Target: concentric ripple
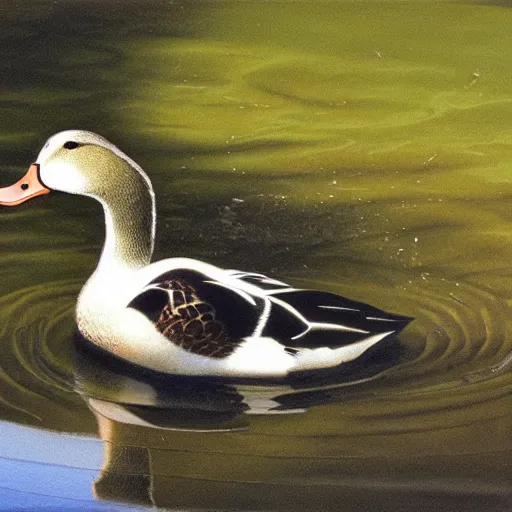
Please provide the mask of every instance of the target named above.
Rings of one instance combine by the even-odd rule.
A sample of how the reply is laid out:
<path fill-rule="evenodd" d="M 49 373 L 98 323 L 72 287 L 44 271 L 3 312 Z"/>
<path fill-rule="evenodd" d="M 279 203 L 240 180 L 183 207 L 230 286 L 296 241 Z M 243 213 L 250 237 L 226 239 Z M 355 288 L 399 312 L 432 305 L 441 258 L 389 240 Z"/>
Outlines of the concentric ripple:
<path fill-rule="evenodd" d="M 344 404 L 345 414 L 352 409 L 366 419 L 358 427 L 367 433 L 380 431 L 379 421 L 400 417 L 423 417 L 454 407 L 459 408 L 498 400 L 508 392 L 504 379 L 510 367 L 510 307 L 508 302 L 475 285 L 422 278 L 409 283 L 400 293 L 398 309 L 416 312 L 416 319 L 399 339 L 400 350 L 392 364 L 382 364 L 385 353 L 378 353 L 349 372 L 360 372 L 351 378 L 296 381 L 285 385 L 265 387 L 239 383 L 235 388 L 250 409 L 252 404 L 260 403 L 263 395 L 270 406 L 262 409 L 269 413 L 303 410 L 322 404 Z M 90 417 L 82 399 L 75 393 L 78 381 L 88 396 L 127 403 L 150 405 L 145 399 L 126 394 L 127 384 L 113 384 L 119 376 L 104 377 L 111 370 L 107 362 L 106 368 L 83 372 L 85 366 L 93 367 L 98 364 L 94 359 L 77 367 L 72 341 L 76 328 L 73 317 L 75 301 L 80 286 L 77 280 L 63 280 L 18 290 L 0 298 L 2 351 L 0 357 L 0 383 L 4 418 L 57 429 L 70 429 L 69 411 L 74 410 L 75 417 Z M 202 383 L 195 391 L 179 395 L 180 408 L 184 401 L 191 400 L 186 409 L 211 410 L 214 391 L 209 391 L 209 406 L 205 408 L 198 399 L 206 389 Z M 149 384 L 158 390 L 160 408 L 176 403 L 176 395 L 165 397 L 165 386 L 170 391 L 169 383 Z M 219 405 L 225 399 L 232 400 L 232 392 L 220 386 L 216 399 Z M 381 289 L 379 302 L 384 303 L 391 298 L 391 290 Z M 80 431 L 91 422 L 81 423 L 75 419 L 72 423 Z M 459 415 L 450 419 L 455 424 L 468 420 Z M 325 434 L 326 424 L 316 426 Z M 244 412 L 244 408 L 236 406 L 232 411 Z M 55 420 L 66 414 L 64 423 Z M 123 389 L 123 395 L 116 394 L 115 389 Z M 410 428 L 404 422 L 399 429 Z M 315 429 L 308 435 L 321 433 Z M 386 404 L 384 413 L 379 404 Z"/>
<path fill-rule="evenodd" d="M 70 412 L 78 407 L 85 410 L 80 399 L 73 393 L 73 354 L 71 344 L 71 337 L 76 328 L 74 322 L 74 303 L 80 286 L 76 280 L 64 280 L 23 288 L 0 298 L 0 336 L 2 347 L 0 358 L 0 397 L 4 419 L 60 430 L 65 425 L 76 428 L 82 421 L 73 418 Z M 91 423 L 86 421 L 79 430 Z"/>
<path fill-rule="evenodd" d="M 510 319 L 511 309 L 507 300 L 497 297 L 487 290 L 467 283 L 418 280 L 416 288 L 406 287 L 403 293 L 403 300 L 407 300 L 414 310 L 419 312 L 415 326 L 418 336 L 424 343 L 422 350 L 413 360 L 404 364 L 393 372 L 395 378 L 408 373 L 414 368 L 412 372 L 417 383 L 421 382 L 419 378 L 434 381 L 435 385 L 443 385 L 468 382 L 478 374 L 483 379 L 486 371 L 495 368 L 487 377 L 497 376 L 507 370 L 507 358 L 511 349 L 511 327 Z"/>

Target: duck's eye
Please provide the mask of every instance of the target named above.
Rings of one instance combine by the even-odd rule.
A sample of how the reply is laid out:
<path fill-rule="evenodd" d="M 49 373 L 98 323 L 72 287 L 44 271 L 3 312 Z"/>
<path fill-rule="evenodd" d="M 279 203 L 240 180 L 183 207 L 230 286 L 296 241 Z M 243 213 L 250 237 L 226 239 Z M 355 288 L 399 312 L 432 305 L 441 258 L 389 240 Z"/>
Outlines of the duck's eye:
<path fill-rule="evenodd" d="M 77 148 L 80 144 L 76 143 L 78 142 L 70 141 L 68 141 L 64 143 L 63 147 L 66 149 L 71 150 Z"/>

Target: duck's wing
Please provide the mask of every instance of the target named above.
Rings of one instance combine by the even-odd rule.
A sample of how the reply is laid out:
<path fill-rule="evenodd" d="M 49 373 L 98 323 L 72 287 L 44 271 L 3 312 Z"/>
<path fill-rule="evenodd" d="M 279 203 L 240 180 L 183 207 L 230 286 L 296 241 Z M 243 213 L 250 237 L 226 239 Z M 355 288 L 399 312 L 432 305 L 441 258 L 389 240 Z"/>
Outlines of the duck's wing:
<path fill-rule="evenodd" d="M 296 289 L 284 283 L 260 274 L 226 270 L 226 281 L 218 281 L 199 271 L 186 268 L 180 268 L 163 273 L 151 281 L 128 305 L 144 314 L 169 341 L 192 353 L 214 358 L 223 358 L 231 355 L 248 337 L 269 337 L 281 343 L 287 351 L 293 354 L 302 348 L 341 347 L 369 339 L 382 339 L 392 334 L 397 334 L 410 322 L 411 318 L 386 312 L 375 307 L 328 292 Z"/>
<path fill-rule="evenodd" d="M 286 340 L 286 345 L 290 347 L 310 347 L 327 346 L 332 348 L 350 344 L 378 335 L 385 335 L 398 334 L 413 319 L 403 316 L 389 313 L 369 305 L 351 300 L 332 293 L 308 290 L 285 290 L 271 294 L 270 298 L 273 307 L 263 335 L 279 339 L 280 325 L 283 312 L 303 319 L 307 327 Z"/>
<path fill-rule="evenodd" d="M 144 314 L 169 341 L 192 353 L 215 358 L 229 357 L 245 338 L 253 334 L 265 308 L 266 300 L 212 279 L 208 276 L 198 271 L 190 269 L 174 269 L 159 276 L 151 281 L 143 291 L 133 299 L 128 305 Z"/>
<path fill-rule="evenodd" d="M 374 336 L 397 334 L 413 319 L 408 317 L 387 312 L 367 304 L 349 299 L 333 293 L 311 290 L 295 289 L 286 284 L 267 277 L 261 274 L 247 273 L 232 271 L 236 278 L 259 287 L 269 299 L 271 306 L 265 325 L 260 335 L 270 337 L 290 348 L 312 348 L 324 346 L 333 348 L 358 342 Z"/>

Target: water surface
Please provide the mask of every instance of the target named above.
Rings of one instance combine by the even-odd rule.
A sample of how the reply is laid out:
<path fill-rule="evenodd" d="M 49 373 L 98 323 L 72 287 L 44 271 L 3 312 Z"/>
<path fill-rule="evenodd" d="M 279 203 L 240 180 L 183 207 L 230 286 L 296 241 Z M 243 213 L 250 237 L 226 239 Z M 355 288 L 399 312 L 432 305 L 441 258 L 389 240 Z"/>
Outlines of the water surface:
<path fill-rule="evenodd" d="M 380 353 L 331 382 L 301 382 L 294 388 L 167 380 L 113 365 L 75 341 L 74 306 L 77 293 L 94 268 L 103 240 L 101 207 L 88 199 L 55 194 L 0 212 L 0 432 L 0 502 L 27 506 L 100 507 L 108 500 L 127 507 L 152 504 L 173 509 L 261 509 L 506 510 L 510 507 L 510 397 L 512 273 L 512 131 L 511 9 L 505 2 L 329 1 L 236 2 L 5 0 L 0 8 L 0 145 L 0 187 L 18 180 L 48 136 L 61 129 L 85 128 L 105 135 L 139 163 L 151 177 L 157 195 L 158 223 L 156 259 L 172 255 L 199 258 L 221 266 L 269 273 L 296 286 L 327 289 L 415 319 L 388 353 Z"/>

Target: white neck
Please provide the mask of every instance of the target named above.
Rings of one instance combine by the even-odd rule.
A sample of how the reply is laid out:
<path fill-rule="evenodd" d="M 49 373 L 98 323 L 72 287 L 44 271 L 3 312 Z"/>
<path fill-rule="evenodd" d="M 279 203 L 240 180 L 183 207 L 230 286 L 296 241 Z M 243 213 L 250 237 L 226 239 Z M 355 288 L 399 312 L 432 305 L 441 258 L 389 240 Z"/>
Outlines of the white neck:
<path fill-rule="evenodd" d="M 154 246 L 154 203 L 151 197 L 145 201 L 130 200 L 130 203 L 114 204 L 107 204 L 102 201 L 105 217 L 105 242 L 97 268 L 96 273 L 106 274 L 114 269 L 124 269 L 134 271 L 147 266 L 150 262 Z"/>
<path fill-rule="evenodd" d="M 133 283 L 133 274 L 150 263 L 154 244 L 155 220 L 155 208 L 154 195 L 150 184 L 144 176 L 134 173 L 134 179 L 129 180 L 121 190 L 111 192 L 107 198 L 91 195 L 101 203 L 104 209 L 106 230 L 104 246 L 97 267 L 80 294 L 78 309 L 87 308 L 88 310 L 100 308 L 113 307 L 126 300 L 126 296 L 130 294 L 130 287 Z"/>

